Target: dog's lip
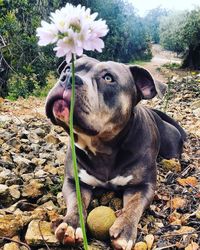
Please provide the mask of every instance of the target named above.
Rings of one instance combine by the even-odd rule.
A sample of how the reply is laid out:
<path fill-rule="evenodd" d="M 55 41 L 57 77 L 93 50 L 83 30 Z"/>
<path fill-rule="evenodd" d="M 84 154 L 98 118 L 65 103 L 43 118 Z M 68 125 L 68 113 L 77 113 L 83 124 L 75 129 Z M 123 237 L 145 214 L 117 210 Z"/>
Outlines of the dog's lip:
<path fill-rule="evenodd" d="M 50 120 L 51 118 L 52 123 L 57 124 L 56 117 L 54 115 L 53 109 L 54 105 L 57 101 L 62 100 L 66 103 L 70 110 L 71 91 L 71 89 L 69 89 L 59 88 L 59 91 L 58 91 L 51 93 L 50 94 L 47 98 L 47 99 L 45 107 L 46 115 Z"/>

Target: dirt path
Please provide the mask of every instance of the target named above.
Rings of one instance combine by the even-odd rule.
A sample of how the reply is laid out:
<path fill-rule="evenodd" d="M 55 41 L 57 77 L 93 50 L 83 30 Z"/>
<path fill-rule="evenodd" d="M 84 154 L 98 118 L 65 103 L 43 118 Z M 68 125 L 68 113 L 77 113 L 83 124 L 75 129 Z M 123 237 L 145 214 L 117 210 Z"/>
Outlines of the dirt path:
<path fill-rule="evenodd" d="M 175 56 L 175 53 L 169 51 L 163 50 L 161 46 L 157 44 L 156 44 L 152 46 L 152 51 L 153 57 L 151 61 L 144 64 L 143 66 L 147 69 L 149 70 L 156 80 L 163 82 L 167 82 L 167 78 L 159 71 L 159 68 L 163 65 L 167 63 L 176 63 L 180 64 L 181 62 L 181 60 Z"/>

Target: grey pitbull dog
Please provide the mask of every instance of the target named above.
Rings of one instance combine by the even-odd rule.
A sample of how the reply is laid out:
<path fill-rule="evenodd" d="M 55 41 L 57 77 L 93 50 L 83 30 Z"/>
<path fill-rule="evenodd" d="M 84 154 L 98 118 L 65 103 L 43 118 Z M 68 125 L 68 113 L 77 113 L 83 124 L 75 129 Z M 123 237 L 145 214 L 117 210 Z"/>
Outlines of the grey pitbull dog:
<path fill-rule="evenodd" d="M 179 158 L 181 154 L 183 145 L 186 135 L 183 129 L 172 119 L 160 111 L 149 109 L 138 104 L 141 99 L 151 99 L 157 94 L 162 95 L 166 85 L 159 83 L 155 83 L 149 72 L 143 68 L 136 66 L 131 66 L 110 61 L 103 62 L 84 56 L 77 60 L 75 66 L 76 70 L 75 83 L 76 92 L 75 97 L 74 122 L 74 132 L 76 143 L 76 149 L 85 220 L 87 216 L 87 208 L 90 202 L 94 188 L 101 187 L 108 189 L 123 190 L 123 208 L 109 232 L 114 249 L 130 250 L 134 244 L 137 234 L 137 226 L 144 209 L 149 205 L 153 198 L 156 185 L 156 160 L 158 155 L 167 158 Z M 82 233 L 80 228 L 73 174 L 71 150 L 69 146 L 65 164 L 65 176 L 63 188 L 63 194 L 67 207 L 67 213 L 62 221 L 56 224 L 55 233 L 60 242 L 64 244 L 78 243 L 82 241 Z M 69 134 L 69 112 L 71 93 L 71 78 L 70 65 L 65 64 L 59 80 L 47 97 L 46 106 L 46 113 L 53 123 L 63 127 Z"/>

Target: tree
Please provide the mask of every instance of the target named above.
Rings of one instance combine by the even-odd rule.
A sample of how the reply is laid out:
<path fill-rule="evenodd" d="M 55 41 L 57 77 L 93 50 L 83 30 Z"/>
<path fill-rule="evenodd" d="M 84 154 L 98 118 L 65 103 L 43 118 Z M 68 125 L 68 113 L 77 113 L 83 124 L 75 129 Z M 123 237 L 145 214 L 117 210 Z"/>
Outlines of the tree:
<path fill-rule="evenodd" d="M 167 17 L 163 18 L 160 25 L 160 38 L 161 44 L 165 47 L 163 48 L 169 49 L 178 53 L 184 54 L 182 68 L 188 67 L 192 69 L 200 69 L 200 12 L 200 8 L 196 9 L 189 12 L 185 12 L 173 13 Z"/>
<path fill-rule="evenodd" d="M 168 15 L 168 11 L 167 10 L 162 8 L 160 6 L 156 8 L 149 11 L 145 17 L 144 20 L 145 25 L 151 41 L 153 41 L 155 43 L 159 43 L 160 40 L 159 31 L 160 22 L 161 18 Z"/>
<path fill-rule="evenodd" d="M 180 53 L 184 51 L 186 47 L 185 43 L 182 39 L 182 34 L 184 29 L 186 17 L 186 13 L 184 12 L 171 12 L 169 15 L 161 18 L 159 30 L 160 42 L 162 46 L 166 49 Z"/>
<path fill-rule="evenodd" d="M 36 28 L 40 26 L 41 19 L 48 21 L 49 14 L 56 9 L 63 7 L 67 2 L 63 0 L 55 0 L 51 1 L 45 0 L 12 0 L 0 1 L 1 8 L 0 17 L 0 25 L 1 35 L 6 45 L 2 47 L 0 42 L 1 53 L 1 57 L 5 63 L 1 63 L 2 72 L 0 77 L 4 83 L 4 92 L 1 89 L 0 96 L 4 96 L 8 94 L 13 98 L 20 96 L 26 97 L 32 93 L 35 88 L 40 88 L 46 85 L 46 79 L 51 72 L 56 72 L 56 69 L 61 59 L 56 58 L 51 46 L 41 47 L 37 46 Z M 80 4 L 85 6 L 91 8 L 92 12 L 98 12 L 100 17 L 106 20 L 110 30 L 105 40 L 105 48 L 101 54 L 97 53 L 87 53 L 102 60 L 115 60 L 123 62 L 128 62 L 140 58 L 146 58 L 150 56 L 149 46 L 144 26 L 140 17 L 136 15 L 134 7 L 130 4 L 121 0 L 106 0 L 102 1 L 96 0 L 69 0 L 69 2 L 75 5 Z"/>

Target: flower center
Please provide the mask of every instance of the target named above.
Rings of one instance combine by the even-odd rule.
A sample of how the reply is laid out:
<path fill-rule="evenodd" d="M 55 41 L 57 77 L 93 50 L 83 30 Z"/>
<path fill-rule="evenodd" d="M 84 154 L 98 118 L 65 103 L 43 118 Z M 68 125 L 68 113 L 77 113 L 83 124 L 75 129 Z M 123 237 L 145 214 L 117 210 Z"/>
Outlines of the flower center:
<path fill-rule="evenodd" d="M 80 33 L 81 29 L 81 27 L 80 20 L 76 18 L 77 19 L 72 20 L 69 26 L 69 28 L 70 28 L 75 32 Z"/>

